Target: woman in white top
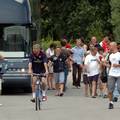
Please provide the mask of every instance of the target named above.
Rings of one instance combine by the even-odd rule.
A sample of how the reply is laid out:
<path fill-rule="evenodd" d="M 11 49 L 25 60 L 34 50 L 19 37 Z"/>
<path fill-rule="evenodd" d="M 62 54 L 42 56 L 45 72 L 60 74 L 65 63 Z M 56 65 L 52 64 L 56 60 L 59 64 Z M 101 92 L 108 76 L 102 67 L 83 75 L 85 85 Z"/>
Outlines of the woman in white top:
<path fill-rule="evenodd" d="M 53 67 L 52 63 L 49 59 L 49 57 L 50 59 L 52 55 L 53 56 L 55 52 L 55 48 L 56 46 L 53 42 L 51 45 L 50 43 L 50 47 L 46 50 L 46 53 L 48 60 L 48 68 L 49 72 L 47 80 L 48 88 L 48 90 L 54 89 L 53 90 L 55 89 L 55 84 L 53 80 Z"/>

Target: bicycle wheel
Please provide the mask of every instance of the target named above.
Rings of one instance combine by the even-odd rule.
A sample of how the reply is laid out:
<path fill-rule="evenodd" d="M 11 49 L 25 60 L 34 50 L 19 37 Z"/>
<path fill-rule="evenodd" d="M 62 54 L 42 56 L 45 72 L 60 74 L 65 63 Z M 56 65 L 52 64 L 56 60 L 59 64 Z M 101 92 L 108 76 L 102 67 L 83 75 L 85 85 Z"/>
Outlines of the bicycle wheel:
<path fill-rule="evenodd" d="M 41 110 L 41 102 L 40 97 L 38 102 L 40 103 L 38 103 L 39 107 L 39 110 Z"/>
<path fill-rule="evenodd" d="M 35 109 L 37 112 L 38 108 L 38 97 L 36 97 L 35 100 Z"/>

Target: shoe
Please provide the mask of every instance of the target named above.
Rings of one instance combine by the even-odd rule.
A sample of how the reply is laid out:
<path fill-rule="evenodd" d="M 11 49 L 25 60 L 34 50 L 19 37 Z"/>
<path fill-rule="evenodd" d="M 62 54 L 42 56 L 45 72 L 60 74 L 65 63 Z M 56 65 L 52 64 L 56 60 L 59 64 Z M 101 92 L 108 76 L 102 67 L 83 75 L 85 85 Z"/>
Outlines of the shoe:
<path fill-rule="evenodd" d="M 108 96 L 107 95 L 103 95 L 103 98 L 108 98 Z"/>
<path fill-rule="evenodd" d="M 80 89 L 80 86 L 76 86 L 77 89 Z"/>
<path fill-rule="evenodd" d="M 30 100 L 31 102 L 35 103 L 35 98 L 34 98 Z"/>
<path fill-rule="evenodd" d="M 114 107 L 112 103 L 109 103 L 109 108 L 107 109 L 113 109 Z"/>
<path fill-rule="evenodd" d="M 118 100 L 117 96 L 116 98 L 115 96 L 113 99 L 113 102 L 117 102 Z"/>
<path fill-rule="evenodd" d="M 52 90 L 57 90 L 54 88 L 52 88 Z"/>
<path fill-rule="evenodd" d="M 61 93 L 60 93 L 59 97 L 60 95 L 61 97 L 65 94 Z"/>
<path fill-rule="evenodd" d="M 96 98 L 96 96 L 92 96 L 92 98 Z"/>
<path fill-rule="evenodd" d="M 49 90 L 51 90 L 51 88 L 46 89 Z"/>
<path fill-rule="evenodd" d="M 42 101 L 47 101 L 47 96 L 43 96 L 42 99 Z"/>

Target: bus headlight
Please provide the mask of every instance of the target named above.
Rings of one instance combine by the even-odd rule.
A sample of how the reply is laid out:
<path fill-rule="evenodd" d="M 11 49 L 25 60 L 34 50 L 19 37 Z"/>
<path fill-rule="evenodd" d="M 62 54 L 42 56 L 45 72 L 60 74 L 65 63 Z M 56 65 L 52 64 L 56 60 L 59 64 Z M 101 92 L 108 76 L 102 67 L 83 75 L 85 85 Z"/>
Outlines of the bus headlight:
<path fill-rule="evenodd" d="M 21 72 L 25 72 L 27 71 L 23 68 L 22 67 Z"/>

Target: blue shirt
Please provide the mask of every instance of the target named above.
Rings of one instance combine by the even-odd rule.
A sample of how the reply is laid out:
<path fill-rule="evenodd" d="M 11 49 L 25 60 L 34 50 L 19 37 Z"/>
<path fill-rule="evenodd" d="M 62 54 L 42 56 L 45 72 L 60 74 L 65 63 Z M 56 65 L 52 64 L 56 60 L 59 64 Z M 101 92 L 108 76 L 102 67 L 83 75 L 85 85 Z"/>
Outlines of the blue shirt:
<path fill-rule="evenodd" d="M 76 47 L 72 48 L 73 58 L 74 63 L 81 64 L 83 64 L 83 60 L 84 54 L 85 52 L 83 48 L 75 46 Z"/>

